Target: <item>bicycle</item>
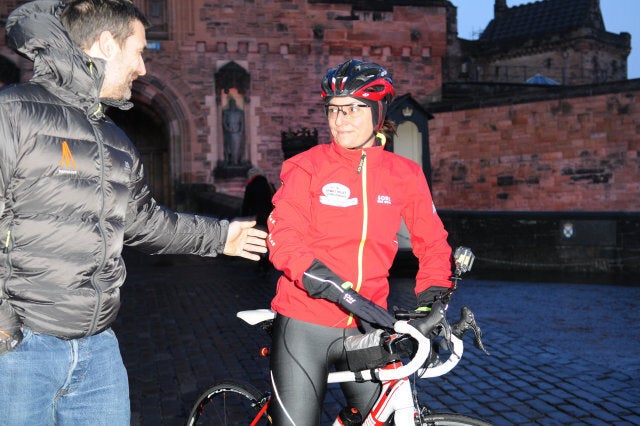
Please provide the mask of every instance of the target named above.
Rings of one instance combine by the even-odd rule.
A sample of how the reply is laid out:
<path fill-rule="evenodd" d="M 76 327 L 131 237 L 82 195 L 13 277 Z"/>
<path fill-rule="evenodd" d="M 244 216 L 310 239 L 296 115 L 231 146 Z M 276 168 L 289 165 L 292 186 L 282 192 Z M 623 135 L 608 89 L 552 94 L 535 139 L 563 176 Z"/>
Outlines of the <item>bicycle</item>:
<path fill-rule="evenodd" d="M 446 374 L 458 364 L 463 353 L 463 336 L 469 330 L 474 330 L 474 345 L 489 355 L 482 342 L 482 333 L 471 310 L 465 306 L 461 308 L 461 318 L 455 323 L 450 325 L 446 318 L 446 308 L 462 274 L 470 270 L 475 257 L 469 248 L 458 247 L 454 254 L 455 271 L 452 277 L 453 285 L 450 290 L 434 303 L 430 314 L 393 308 L 397 321 L 394 326 L 395 333 L 390 334 L 379 330 L 359 336 L 346 337 L 344 342 L 348 358 L 350 353 L 367 354 L 358 358 L 359 367 L 344 371 L 329 373 L 328 383 L 375 380 L 381 383 L 382 391 L 370 411 L 362 414 L 348 407 L 342 408 L 333 425 L 352 425 L 451 426 L 491 426 L 487 421 L 455 413 L 435 413 L 419 402 L 415 386 L 415 378 L 432 378 Z M 267 410 L 271 396 L 269 392 L 262 392 L 250 384 L 237 381 L 220 381 L 201 394 L 193 405 L 186 423 L 188 426 L 212 424 L 219 425 L 271 425 Z M 259 326 L 269 334 L 276 313 L 268 309 L 258 309 L 238 312 L 237 316 L 252 326 Z M 268 349 L 261 348 L 261 355 L 268 356 Z M 379 364 L 369 364 L 373 360 L 385 359 Z M 446 359 L 440 359 L 444 352 L 449 354 Z"/>

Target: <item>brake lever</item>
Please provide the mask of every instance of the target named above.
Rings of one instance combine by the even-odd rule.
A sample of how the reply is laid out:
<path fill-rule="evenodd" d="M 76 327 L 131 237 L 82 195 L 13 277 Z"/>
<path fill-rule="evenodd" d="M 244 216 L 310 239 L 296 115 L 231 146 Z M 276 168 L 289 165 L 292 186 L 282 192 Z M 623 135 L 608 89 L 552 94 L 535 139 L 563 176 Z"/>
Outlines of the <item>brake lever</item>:
<path fill-rule="evenodd" d="M 419 330 L 424 336 L 428 336 L 435 331 L 437 327 L 443 323 L 445 318 L 445 306 L 439 301 L 435 301 L 432 306 L 430 314 L 428 316 L 410 321 L 410 324 L 415 328 Z"/>
<path fill-rule="evenodd" d="M 473 312 L 468 307 L 464 306 L 461 309 L 461 317 L 459 321 L 453 324 L 452 329 L 453 334 L 460 339 L 462 339 L 465 333 L 470 329 L 474 331 L 474 346 L 483 351 L 487 355 L 491 355 L 484 346 L 482 340 L 482 332 L 475 319 Z"/>

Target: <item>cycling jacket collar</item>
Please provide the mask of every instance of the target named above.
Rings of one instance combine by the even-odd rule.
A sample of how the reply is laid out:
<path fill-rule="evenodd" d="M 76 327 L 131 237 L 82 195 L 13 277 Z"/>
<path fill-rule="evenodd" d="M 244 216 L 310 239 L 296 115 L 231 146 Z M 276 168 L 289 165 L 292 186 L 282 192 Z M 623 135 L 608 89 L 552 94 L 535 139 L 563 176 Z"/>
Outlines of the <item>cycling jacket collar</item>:
<path fill-rule="evenodd" d="M 350 162 L 358 163 L 362 159 L 363 152 L 366 154 L 368 161 L 376 161 L 382 154 L 385 148 L 381 146 L 374 146 L 366 148 L 354 149 L 353 150 L 344 148 L 334 141 L 331 143 L 332 149 L 330 150 L 346 160 Z"/>

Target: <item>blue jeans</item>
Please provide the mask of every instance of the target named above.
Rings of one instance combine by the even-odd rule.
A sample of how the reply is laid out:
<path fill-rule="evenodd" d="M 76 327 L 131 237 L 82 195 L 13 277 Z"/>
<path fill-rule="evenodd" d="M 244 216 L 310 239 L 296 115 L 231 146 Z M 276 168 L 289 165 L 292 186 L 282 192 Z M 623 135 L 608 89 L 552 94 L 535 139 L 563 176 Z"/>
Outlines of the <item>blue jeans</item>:
<path fill-rule="evenodd" d="M 115 333 L 110 329 L 90 337 L 66 340 L 47 335 L 34 333 L 29 329 L 25 329 L 22 343 L 13 351 L 0 356 L 0 423 L 10 425 L 89 425 L 130 426 L 130 410 L 128 380 Z"/>

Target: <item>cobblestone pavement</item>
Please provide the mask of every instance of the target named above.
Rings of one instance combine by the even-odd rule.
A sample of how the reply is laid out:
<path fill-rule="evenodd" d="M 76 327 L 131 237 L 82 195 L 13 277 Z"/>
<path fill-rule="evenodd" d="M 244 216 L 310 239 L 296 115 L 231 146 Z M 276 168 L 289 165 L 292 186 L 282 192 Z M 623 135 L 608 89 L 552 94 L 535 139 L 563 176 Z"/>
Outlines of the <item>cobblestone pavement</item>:
<path fill-rule="evenodd" d="M 470 337 L 465 338 L 465 354 L 456 369 L 441 378 L 420 380 L 421 399 L 437 412 L 456 412 L 486 419 L 497 425 L 639 425 L 640 419 L 640 285 L 630 286 L 530 283 L 475 280 L 472 273 L 462 281 L 449 309 L 450 320 L 457 319 L 460 306 L 467 305 L 473 310 L 484 334 L 484 342 L 492 356 L 486 356 L 472 346 Z M 129 274 L 122 292 L 123 303 L 118 320 L 114 325 L 129 374 L 133 425 L 183 425 L 193 400 L 212 383 L 223 378 L 247 381 L 266 391 L 268 360 L 258 356 L 258 348 L 269 343 L 266 333 L 245 324 L 235 316 L 237 311 L 267 307 L 274 292 L 274 276 L 261 277 L 254 262 L 233 258 L 200 259 L 191 257 L 127 255 Z M 411 279 L 393 277 L 390 306 L 412 307 L 414 302 Z M 328 425 L 341 406 L 341 395 L 337 387 L 330 387 L 323 422 Z"/>

